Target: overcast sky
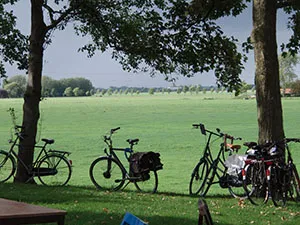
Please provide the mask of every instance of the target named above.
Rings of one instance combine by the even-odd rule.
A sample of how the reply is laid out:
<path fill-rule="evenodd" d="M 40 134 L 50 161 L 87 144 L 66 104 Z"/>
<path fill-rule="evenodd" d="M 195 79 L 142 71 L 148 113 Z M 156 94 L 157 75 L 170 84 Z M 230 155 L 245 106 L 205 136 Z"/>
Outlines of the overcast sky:
<path fill-rule="evenodd" d="M 158 75 L 154 78 L 150 78 L 149 74 L 139 73 L 136 74 L 123 71 L 120 65 L 112 59 L 109 52 L 96 54 L 93 58 L 87 58 L 85 53 L 77 52 L 78 48 L 87 43 L 87 39 L 76 36 L 70 24 L 66 30 L 62 31 L 55 31 L 52 38 L 52 44 L 45 49 L 44 57 L 43 75 L 49 76 L 55 79 L 74 77 L 84 77 L 90 80 L 95 87 L 107 88 L 111 86 L 154 87 L 167 87 L 172 85 L 164 80 L 163 76 Z M 226 33 L 234 36 L 239 39 L 241 44 L 251 34 L 252 22 L 251 7 L 241 15 L 235 18 L 225 18 L 220 21 L 220 24 Z M 29 34 L 30 28 L 30 1 L 22 0 L 14 7 L 14 11 L 18 18 L 18 26 L 24 34 Z M 191 78 L 181 78 L 176 81 L 176 85 L 180 85 L 201 84 L 202 86 L 211 85 L 215 85 L 215 80 L 212 72 L 204 74 L 198 74 Z M 286 41 L 289 37 L 290 33 L 286 26 L 287 21 L 285 15 L 279 11 L 278 16 L 277 37 L 279 46 L 282 41 Z M 241 75 L 242 80 L 244 80 L 248 83 L 254 83 L 254 58 L 253 52 L 248 55 L 249 59 L 245 65 L 245 69 Z M 15 66 L 10 66 L 6 66 L 8 76 L 25 74 L 25 71 L 18 71 Z M 300 69 L 298 65 L 295 72 L 300 74 Z"/>

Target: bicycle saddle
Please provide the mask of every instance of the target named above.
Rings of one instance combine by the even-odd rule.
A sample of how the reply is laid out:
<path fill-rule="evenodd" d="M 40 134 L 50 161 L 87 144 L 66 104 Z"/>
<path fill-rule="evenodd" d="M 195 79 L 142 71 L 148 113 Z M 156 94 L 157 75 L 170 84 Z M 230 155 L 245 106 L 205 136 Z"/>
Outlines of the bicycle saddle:
<path fill-rule="evenodd" d="M 127 139 L 127 142 L 130 144 L 137 144 L 139 141 L 139 139 Z"/>
<path fill-rule="evenodd" d="M 248 147 L 249 148 L 254 148 L 252 147 L 257 146 L 257 143 L 255 142 L 247 142 L 243 143 L 243 145 Z"/>
<path fill-rule="evenodd" d="M 241 145 L 228 144 L 227 142 L 226 146 L 230 148 L 234 151 L 238 151 L 241 147 Z"/>
<path fill-rule="evenodd" d="M 41 140 L 48 144 L 53 144 L 54 142 L 54 140 L 52 139 L 46 139 L 44 138 Z"/>

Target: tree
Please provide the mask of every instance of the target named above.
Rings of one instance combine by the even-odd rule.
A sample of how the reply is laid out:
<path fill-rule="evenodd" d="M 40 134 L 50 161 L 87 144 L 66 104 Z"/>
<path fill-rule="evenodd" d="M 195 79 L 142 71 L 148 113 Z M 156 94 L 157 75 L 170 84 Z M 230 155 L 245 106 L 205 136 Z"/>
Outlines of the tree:
<path fill-rule="evenodd" d="M 187 85 L 184 85 L 182 90 L 185 95 L 188 91 L 189 89 L 189 87 Z"/>
<path fill-rule="evenodd" d="M 297 96 L 300 96 L 300 80 L 297 80 L 291 83 L 291 85 L 292 93 Z"/>
<path fill-rule="evenodd" d="M 2 89 L 0 89 L 0 98 L 6 98 L 10 97 L 8 96 L 8 92 L 6 90 Z"/>
<path fill-rule="evenodd" d="M 166 79 L 170 79 L 169 74 L 177 73 L 189 77 L 196 73 L 213 70 L 217 79 L 217 84 L 225 87 L 230 91 L 234 90 L 238 93 L 241 83 L 239 76 L 243 68 L 242 62 L 244 58 L 242 54 L 238 52 L 235 38 L 227 37 L 214 20 L 231 15 L 235 16 L 248 6 L 244 3 L 251 0 L 226 0 L 222 1 L 206 0 L 194 0 L 191 8 L 189 1 L 179 0 L 172 1 L 162 0 L 136 1 L 131 0 L 125 1 L 120 0 L 112 1 L 78 0 L 56 0 L 51 2 L 44 0 L 31 0 L 31 30 L 29 42 L 28 73 L 28 81 L 26 91 L 24 95 L 23 120 L 26 136 L 20 143 L 19 157 L 29 166 L 33 159 L 33 152 L 39 116 L 39 103 L 41 96 L 41 82 L 44 48 L 44 44 L 51 44 L 52 31 L 65 28 L 73 20 L 76 34 L 83 36 L 90 35 L 91 42 L 81 48 L 90 57 L 94 55 L 96 51 L 105 51 L 110 48 L 113 57 L 122 65 L 123 69 L 130 71 L 149 71 L 152 75 L 157 71 L 164 75 Z M 281 46 L 289 48 L 292 54 L 298 51 L 299 41 L 299 36 L 297 32 L 298 22 L 296 11 L 299 7 L 299 1 L 293 0 L 253 0 L 254 26 L 252 38 L 256 56 L 262 52 L 265 58 L 256 58 L 257 69 L 256 74 L 257 100 L 260 142 L 267 140 L 275 140 L 283 136 L 282 115 L 279 91 L 279 83 L 278 62 L 275 42 L 276 8 L 282 8 L 291 15 L 290 24 L 295 33 L 291 38 L 289 45 Z M 15 180 L 23 182 L 28 181 L 28 176 L 19 163 Z M 273 69 L 262 70 L 272 64 Z M 279 122 L 276 126 L 272 121 Z M 249 49 L 247 44 L 244 49 Z M 270 118 L 266 118 L 271 114 Z"/>
<path fill-rule="evenodd" d="M 281 88 L 285 90 L 294 80 L 296 77 L 297 79 L 297 74 L 295 74 L 294 67 L 300 62 L 300 58 L 296 55 L 294 55 L 294 56 L 289 53 L 286 54 L 279 57 L 279 68 L 280 82 Z"/>
<path fill-rule="evenodd" d="M 17 76 L 13 76 L 8 79 L 5 80 L 3 86 L 4 89 L 9 93 L 9 97 L 15 98 L 19 98 L 22 97 L 25 91 L 26 83 L 26 77 L 21 75 L 15 75 Z"/>
<path fill-rule="evenodd" d="M 277 10 L 281 9 L 289 15 L 288 27 L 293 33 L 288 43 L 281 45 L 281 50 L 287 50 L 293 55 L 298 54 L 300 43 L 300 16 L 299 12 L 300 8 L 300 1 L 294 0 L 252 0 L 253 26 L 251 37 L 248 42 L 243 44 L 246 51 L 252 48 L 249 42 L 253 44 L 254 48 L 255 62 L 256 67 L 255 76 L 256 94 L 259 135 L 258 142 L 263 143 L 267 141 L 276 141 L 282 139 L 284 136 L 281 99 L 280 95 L 279 74 L 279 67 L 277 51 L 276 34 L 276 26 Z M 251 2 L 251 0 L 206 1 L 202 0 L 194 0 L 194 10 L 199 16 L 206 12 L 206 18 L 209 20 L 214 20 L 227 15 L 237 15 L 247 7 L 246 2 Z"/>
<path fill-rule="evenodd" d="M 77 87 L 73 89 L 74 96 L 78 97 L 79 96 L 84 96 L 85 93 L 84 90 L 80 89 L 81 88 Z"/>
<path fill-rule="evenodd" d="M 155 91 L 155 89 L 153 88 L 149 88 L 148 92 L 149 92 L 150 95 L 154 95 Z"/>
<path fill-rule="evenodd" d="M 72 87 L 67 87 L 64 92 L 64 96 L 69 97 L 74 96 L 74 93 Z"/>

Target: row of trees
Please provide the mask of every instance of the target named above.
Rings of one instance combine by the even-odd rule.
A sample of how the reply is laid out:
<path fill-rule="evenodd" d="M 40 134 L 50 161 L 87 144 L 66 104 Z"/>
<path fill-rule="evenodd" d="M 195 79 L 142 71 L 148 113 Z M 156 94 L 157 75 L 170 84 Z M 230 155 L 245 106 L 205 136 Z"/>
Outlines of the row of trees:
<path fill-rule="evenodd" d="M 43 76 L 42 81 L 42 96 L 45 97 L 78 96 L 88 96 L 92 94 L 94 89 L 91 81 L 85 78 L 68 78 L 57 80 L 51 78 L 47 76 Z M 14 98 L 23 97 L 25 92 L 27 83 L 26 76 L 20 75 L 16 75 L 4 80 L 3 85 L 3 89 L 8 92 L 8 96 Z"/>

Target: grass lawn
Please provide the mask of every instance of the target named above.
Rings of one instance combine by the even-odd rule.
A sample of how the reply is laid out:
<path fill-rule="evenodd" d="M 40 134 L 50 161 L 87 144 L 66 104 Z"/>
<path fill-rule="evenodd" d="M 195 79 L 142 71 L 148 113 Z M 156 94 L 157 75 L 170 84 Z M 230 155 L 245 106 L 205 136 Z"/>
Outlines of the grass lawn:
<path fill-rule="evenodd" d="M 87 224 L 120 224 L 126 210 L 153 224 L 197 224 L 197 198 L 188 196 L 188 189 L 191 172 L 201 155 L 205 140 L 198 130 L 192 129 L 192 123 L 204 123 L 207 129 L 212 130 L 218 127 L 224 132 L 244 138 L 239 143 L 257 140 L 257 125 L 256 104 L 255 100 L 234 99 L 230 94 L 215 94 L 208 93 L 199 95 L 181 94 L 157 94 L 153 95 L 89 97 L 75 98 L 47 98 L 40 103 L 41 117 L 38 136 L 38 140 L 45 137 L 55 139 L 53 149 L 70 151 L 74 167 L 72 177 L 67 187 L 51 188 L 41 186 L 15 185 L 10 182 L 0 185 L 2 197 L 68 210 L 66 225 Z M 124 191 L 116 192 L 107 192 L 97 191 L 91 182 L 88 173 L 91 162 L 99 156 L 103 155 L 104 142 L 101 137 L 111 129 L 120 126 L 121 128 L 114 136 L 114 145 L 122 147 L 127 146 L 126 138 L 139 138 L 141 142 L 135 147 L 135 151 L 152 151 L 159 152 L 165 168 L 158 172 L 159 178 L 158 195 L 142 194 L 135 191 L 134 185 L 129 185 Z M 253 206 L 247 201 L 241 202 L 229 196 L 228 191 L 216 185 L 211 188 L 206 199 L 212 212 L 213 220 L 219 224 L 300 224 L 299 206 L 290 201 L 285 209 L 274 208 L 270 201 L 266 206 L 258 207 Z M 0 107 L 1 125 L 0 130 L 1 140 L 1 149 L 7 149 L 12 127 L 11 119 L 7 111 L 8 107 L 14 107 L 18 118 L 18 123 L 22 122 L 22 99 L 0 99 Z M 300 99 L 283 99 L 283 108 L 285 133 L 287 137 L 300 137 L 298 129 L 298 113 L 300 109 Z M 297 167 L 300 168 L 300 146 L 294 145 L 292 151 Z"/>

